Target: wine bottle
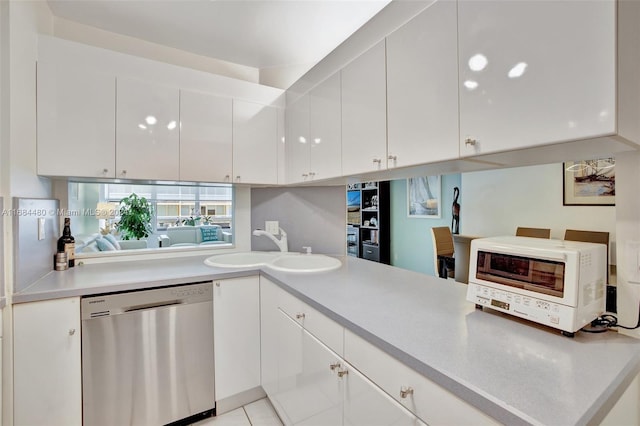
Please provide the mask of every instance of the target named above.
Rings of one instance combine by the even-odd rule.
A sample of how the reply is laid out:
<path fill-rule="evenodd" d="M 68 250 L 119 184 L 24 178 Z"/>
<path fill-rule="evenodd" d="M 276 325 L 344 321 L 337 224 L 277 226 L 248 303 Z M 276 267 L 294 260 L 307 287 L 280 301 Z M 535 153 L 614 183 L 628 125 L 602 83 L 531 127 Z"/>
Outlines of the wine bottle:
<path fill-rule="evenodd" d="M 62 236 L 58 239 L 57 246 L 57 252 L 67 252 L 68 266 L 71 267 L 75 267 L 75 238 L 71 235 L 70 222 L 70 218 L 64 218 L 64 226 Z"/>

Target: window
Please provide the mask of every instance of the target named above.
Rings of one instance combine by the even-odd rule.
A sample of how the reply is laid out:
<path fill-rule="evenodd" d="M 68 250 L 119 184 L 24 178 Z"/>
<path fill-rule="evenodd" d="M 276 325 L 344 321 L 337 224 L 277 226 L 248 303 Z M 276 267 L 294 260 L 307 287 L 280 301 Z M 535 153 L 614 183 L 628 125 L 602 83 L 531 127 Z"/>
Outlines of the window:
<path fill-rule="evenodd" d="M 220 184 L 212 186 L 149 185 L 85 183 L 69 182 L 69 209 L 73 212 L 82 212 L 75 215 L 72 231 L 76 239 L 86 239 L 100 232 L 103 234 L 111 230 L 118 221 L 117 210 L 115 215 L 108 218 L 96 216 L 98 203 L 110 203 L 115 206 L 119 205 L 120 200 L 134 193 L 147 199 L 153 207 L 152 234 L 147 239 L 148 248 L 159 247 L 158 240 L 169 228 L 187 225 L 218 225 L 224 230 L 227 237 L 232 235 L 233 215 L 233 187 L 229 184 Z"/>

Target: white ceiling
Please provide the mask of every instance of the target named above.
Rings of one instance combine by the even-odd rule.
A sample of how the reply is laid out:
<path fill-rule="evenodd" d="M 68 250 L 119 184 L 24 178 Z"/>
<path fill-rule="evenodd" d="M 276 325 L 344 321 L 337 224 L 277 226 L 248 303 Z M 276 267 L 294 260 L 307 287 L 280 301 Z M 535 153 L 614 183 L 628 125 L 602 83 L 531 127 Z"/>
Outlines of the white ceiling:
<path fill-rule="evenodd" d="M 47 0 L 55 16 L 116 33 L 126 35 L 205 56 L 257 68 L 275 68 L 317 63 L 385 6 L 391 0 L 117 0 Z"/>

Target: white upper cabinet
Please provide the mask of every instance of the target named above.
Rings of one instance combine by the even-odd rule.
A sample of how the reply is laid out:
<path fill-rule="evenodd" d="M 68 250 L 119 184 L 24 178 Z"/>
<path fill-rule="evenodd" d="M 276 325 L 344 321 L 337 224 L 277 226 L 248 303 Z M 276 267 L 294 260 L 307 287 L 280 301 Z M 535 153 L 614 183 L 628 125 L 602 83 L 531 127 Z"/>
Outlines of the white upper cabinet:
<path fill-rule="evenodd" d="M 311 179 L 323 179 L 341 176 L 342 172 L 342 166 L 341 157 L 342 153 L 341 100 L 341 77 L 339 72 L 332 76 L 310 91 L 309 96 L 309 142 L 310 158 L 309 175 Z"/>
<path fill-rule="evenodd" d="M 458 158 L 458 105 L 457 10 L 455 1 L 439 0 L 387 38 L 388 168 L 400 167 Z"/>
<path fill-rule="evenodd" d="M 460 151 L 462 156 L 509 150 L 551 143 L 611 134 L 615 133 L 616 99 L 615 59 L 616 51 L 616 2 L 612 0 L 574 1 L 542 1 L 529 0 L 507 1 L 459 0 L 458 5 L 460 104 Z"/>
<path fill-rule="evenodd" d="M 309 145 L 309 95 L 307 93 L 289 106 L 286 111 L 287 129 L 288 129 L 286 145 L 287 165 L 287 183 L 296 183 L 303 182 L 309 179 L 310 162 Z"/>
<path fill-rule="evenodd" d="M 127 78 L 117 78 L 116 161 L 117 165 L 116 178 L 136 179 L 179 180 L 179 89 L 167 87 Z"/>
<path fill-rule="evenodd" d="M 45 62 L 39 62 L 37 72 L 37 170 L 39 175 L 58 176 L 103 177 L 110 178 L 115 177 L 115 99 L 116 83 L 115 76 L 101 73 L 75 69 Z"/>
<path fill-rule="evenodd" d="M 354 60 L 341 70 L 342 86 L 342 169 L 345 176 L 366 172 L 386 169 L 387 164 L 386 123 L 386 83 L 385 60 L 385 44 L 383 40 Z"/>
<path fill-rule="evenodd" d="M 232 98 L 224 98 L 202 93 L 180 90 L 180 179 L 185 181 L 206 182 L 230 182 L 232 173 Z"/>
<path fill-rule="evenodd" d="M 246 101 L 233 100 L 233 183 L 278 184 L 278 152 L 277 148 L 278 126 L 278 109 L 274 107 Z"/>

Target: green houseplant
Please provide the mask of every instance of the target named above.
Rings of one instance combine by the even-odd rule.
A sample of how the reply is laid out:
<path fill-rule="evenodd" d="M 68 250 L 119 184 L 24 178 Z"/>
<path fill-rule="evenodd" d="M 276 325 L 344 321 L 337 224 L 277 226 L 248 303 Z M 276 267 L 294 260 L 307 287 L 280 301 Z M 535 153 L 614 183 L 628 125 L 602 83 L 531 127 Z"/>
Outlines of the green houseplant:
<path fill-rule="evenodd" d="M 117 225 L 117 229 L 121 234 L 123 240 L 137 239 L 137 240 L 148 237 L 152 232 L 152 228 L 151 223 L 153 211 L 152 206 L 145 197 L 139 197 L 137 194 L 134 193 L 120 200 L 120 220 Z"/>

